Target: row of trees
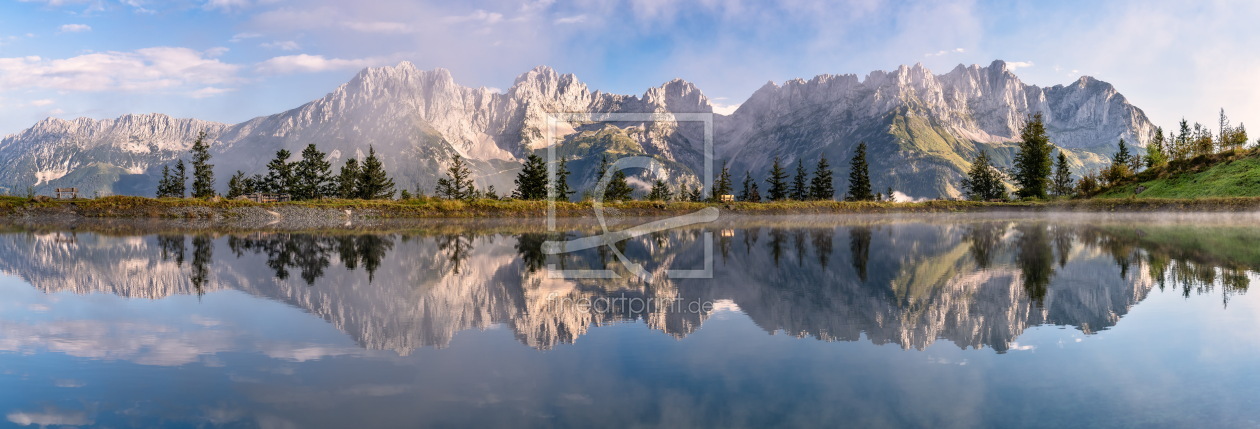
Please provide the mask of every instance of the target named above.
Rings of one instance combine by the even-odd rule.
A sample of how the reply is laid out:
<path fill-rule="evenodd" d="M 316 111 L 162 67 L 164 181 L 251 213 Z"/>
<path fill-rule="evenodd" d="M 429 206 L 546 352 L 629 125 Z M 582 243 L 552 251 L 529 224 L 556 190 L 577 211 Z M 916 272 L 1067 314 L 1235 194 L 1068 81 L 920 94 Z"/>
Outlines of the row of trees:
<path fill-rule="evenodd" d="M 289 150 L 279 150 L 267 166 L 267 173 L 250 176 L 239 170 L 229 179 L 226 198 L 235 198 L 243 195 L 262 192 L 289 195 L 292 200 L 305 200 L 334 197 L 352 199 L 391 199 L 395 193 L 395 185 L 386 172 L 373 147 L 369 146 L 369 154 L 361 163 L 355 158 L 348 159 L 338 174 L 333 175 L 331 162 L 326 154 L 318 149 L 315 144 L 310 144 L 302 151 L 300 160 L 290 161 L 292 154 Z M 191 150 L 191 163 L 193 170 L 193 179 L 191 195 L 194 199 L 215 197 L 213 165 L 209 163 L 211 157 L 205 132 L 200 132 Z M 187 184 L 187 169 L 182 159 L 176 163 L 174 168 L 164 165 L 156 194 L 157 198 L 184 198 L 188 193 Z"/>
<path fill-rule="evenodd" d="M 374 147 L 369 146 L 369 155 L 360 163 L 356 158 L 348 159 L 337 174 L 333 175 L 332 164 L 327 155 L 310 143 L 302 152 L 299 160 L 291 161 L 292 153 L 284 149 L 279 150 L 268 164 L 266 174 L 257 174 L 250 176 L 239 170 L 229 180 L 227 197 L 232 198 L 255 193 L 288 194 L 292 200 L 308 200 L 324 198 L 364 199 L 392 199 L 395 193 L 395 185 L 386 172 L 380 159 L 375 152 Z"/>
<path fill-rule="evenodd" d="M 197 198 L 209 198 L 215 195 L 214 186 L 213 165 L 209 163 L 210 158 L 208 141 L 206 143 L 206 134 L 203 130 L 198 135 L 191 150 L 191 162 L 193 169 L 192 197 Z M 187 172 L 184 161 L 180 159 L 173 172 L 169 166 L 164 166 L 158 186 L 157 193 L 158 198 L 168 197 L 183 198 L 187 191 Z"/>

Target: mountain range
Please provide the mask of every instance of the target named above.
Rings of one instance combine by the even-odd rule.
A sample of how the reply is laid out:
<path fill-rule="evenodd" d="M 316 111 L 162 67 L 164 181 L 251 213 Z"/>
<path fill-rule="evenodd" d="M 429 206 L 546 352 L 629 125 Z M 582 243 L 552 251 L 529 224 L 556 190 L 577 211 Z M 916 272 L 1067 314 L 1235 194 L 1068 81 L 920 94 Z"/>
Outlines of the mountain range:
<path fill-rule="evenodd" d="M 476 185 L 508 193 L 524 156 L 546 152 L 549 113 L 596 113 L 713 114 L 714 167 L 727 164 L 737 179 L 747 172 L 762 180 L 776 156 L 791 170 L 799 160 L 809 169 L 824 155 L 831 161 L 840 193 L 847 187 L 848 162 L 859 142 L 867 142 L 874 190 L 892 189 L 909 198 L 957 197 L 960 176 L 978 151 L 987 151 L 998 166 L 1010 166 L 1023 121 L 1031 113 L 1043 113 L 1051 140 L 1067 153 L 1076 173 L 1104 166 L 1121 138 L 1141 148 L 1155 131 L 1147 116 L 1109 84 L 1090 77 L 1047 88 L 1022 83 L 1005 62 L 996 61 L 986 67 L 961 65 L 940 76 L 919 65 L 858 75 L 824 75 L 762 86 L 729 115 L 713 113 L 713 103 L 694 85 L 678 78 L 634 96 L 591 90 L 575 76 L 541 66 L 522 74 L 506 91 L 460 86 L 447 69 L 421 70 L 409 63 L 366 69 L 324 97 L 287 111 L 232 125 L 156 114 L 126 115 L 116 119 L 46 119 L 0 141 L 0 191 L 49 193 L 53 187 L 78 187 L 84 195 L 153 195 L 160 168 L 186 156 L 198 132 L 209 135 L 220 190 L 233 172 L 263 173 L 267 162 L 279 148 L 297 153 L 310 142 L 329 153 L 335 167 L 351 157 L 362 158 L 373 147 L 400 188 L 431 194 L 434 184 L 457 153 L 470 161 Z M 703 183 L 704 127 L 698 122 L 576 122 L 559 124 L 555 152 L 570 161 L 572 187 L 581 191 L 592 187 L 601 156 L 647 155 L 657 160 L 653 168 L 632 172 L 630 183 L 643 189 L 658 177 L 676 185 L 698 186 Z"/>

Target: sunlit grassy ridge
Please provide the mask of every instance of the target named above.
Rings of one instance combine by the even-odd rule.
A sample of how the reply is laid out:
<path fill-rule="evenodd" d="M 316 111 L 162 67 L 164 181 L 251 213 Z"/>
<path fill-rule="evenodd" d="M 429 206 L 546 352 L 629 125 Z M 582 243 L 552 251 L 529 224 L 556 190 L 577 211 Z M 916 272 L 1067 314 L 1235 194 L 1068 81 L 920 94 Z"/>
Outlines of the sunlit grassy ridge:
<path fill-rule="evenodd" d="M 1186 199 L 1210 197 L 1260 197 L 1260 154 L 1254 151 L 1248 151 L 1235 154 L 1231 153 L 1187 161 L 1164 168 L 1155 169 L 1139 174 L 1135 180 L 1111 187 L 1098 194 L 1095 198 L 1127 198 L 1135 196 L 1135 191 L 1138 186 L 1147 188 L 1136 197 L 1145 198 L 1159 198 Z"/>

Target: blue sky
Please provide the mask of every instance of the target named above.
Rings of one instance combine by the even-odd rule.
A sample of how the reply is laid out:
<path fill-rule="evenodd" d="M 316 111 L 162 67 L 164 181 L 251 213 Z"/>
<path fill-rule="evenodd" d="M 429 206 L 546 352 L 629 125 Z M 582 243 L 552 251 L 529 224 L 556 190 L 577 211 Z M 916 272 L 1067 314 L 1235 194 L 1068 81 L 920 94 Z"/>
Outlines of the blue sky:
<path fill-rule="evenodd" d="M 292 108 L 327 93 L 365 67 L 411 61 L 421 68 L 447 67 L 463 85 L 507 88 L 516 76 L 538 65 L 549 65 L 564 73 L 574 73 L 593 89 L 634 95 L 676 77 L 692 81 L 717 104 L 732 108 L 764 83 L 824 74 L 859 74 L 920 62 L 940 74 L 961 63 L 986 65 L 995 59 L 1007 60 L 1026 82 L 1045 86 L 1070 83 L 1084 73 L 1112 83 L 1159 125 L 1169 126 L 1182 116 L 1214 125 L 1218 109 L 1225 108 L 1235 123 L 1260 120 L 1260 56 L 1253 53 L 1260 40 L 1254 21 L 1260 14 L 1260 1 L 1069 1 L 1019 3 L 975 1 L 942 2 L 910 1 L 542 0 L 441 2 L 414 0 L 7 0 L 0 4 L 0 135 L 16 132 L 47 116 L 108 118 L 127 113 L 157 112 L 231 123 Z"/>

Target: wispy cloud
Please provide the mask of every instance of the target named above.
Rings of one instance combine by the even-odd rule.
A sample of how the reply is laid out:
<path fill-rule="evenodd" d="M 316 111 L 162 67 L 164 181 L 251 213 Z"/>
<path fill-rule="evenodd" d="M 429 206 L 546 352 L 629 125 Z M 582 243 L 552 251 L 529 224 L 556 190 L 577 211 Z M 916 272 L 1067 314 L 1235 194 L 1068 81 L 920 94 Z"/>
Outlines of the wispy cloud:
<path fill-rule="evenodd" d="M 573 24 L 582 23 L 587 20 L 587 15 L 583 14 L 569 16 L 557 18 L 554 22 L 557 24 Z"/>
<path fill-rule="evenodd" d="M 81 24 L 66 24 L 59 27 L 59 33 L 72 33 L 87 32 L 93 30 L 89 25 Z"/>
<path fill-rule="evenodd" d="M 1013 62 L 1007 62 L 1007 68 L 1012 71 L 1015 71 L 1020 69 L 1033 67 L 1035 64 L 1030 61 L 1015 61 Z"/>
<path fill-rule="evenodd" d="M 448 16 L 443 19 L 444 21 L 452 23 L 469 22 L 478 22 L 488 24 L 495 24 L 503 20 L 504 17 L 501 13 L 491 12 L 479 9 L 467 15 L 457 16 Z"/>
<path fill-rule="evenodd" d="M 264 48 L 271 49 L 277 49 L 287 51 L 293 51 L 301 49 L 299 44 L 294 41 L 276 41 L 272 42 L 268 42 L 260 44 L 259 46 Z"/>
<path fill-rule="evenodd" d="M 61 59 L 49 59 L 36 56 L 0 58 L 0 88 L 39 88 L 63 91 L 177 91 L 210 85 L 232 84 L 240 80 L 237 74 L 240 66 L 219 61 L 210 53 L 179 47 L 154 47 L 128 52 L 113 51 L 87 54 Z"/>
<path fill-rule="evenodd" d="M 299 73 L 310 73 L 345 69 L 364 68 L 379 61 L 375 59 L 349 59 L 329 58 L 319 55 L 300 54 L 296 55 L 274 57 L 258 64 L 255 69 L 260 73 L 275 75 Z"/>
<path fill-rule="evenodd" d="M 357 31 L 367 33 L 398 34 L 404 34 L 412 32 L 412 28 L 408 25 L 400 22 L 380 21 L 370 21 L 366 22 L 358 21 L 353 21 L 342 24 L 347 28 Z"/>
<path fill-rule="evenodd" d="M 967 52 L 964 48 L 956 48 L 954 49 L 946 50 L 942 50 L 934 53 L 930 53 L 923 55 L 926 57 L 938 57 L 950 54 L 958 53 L 959 54 Z"/>

